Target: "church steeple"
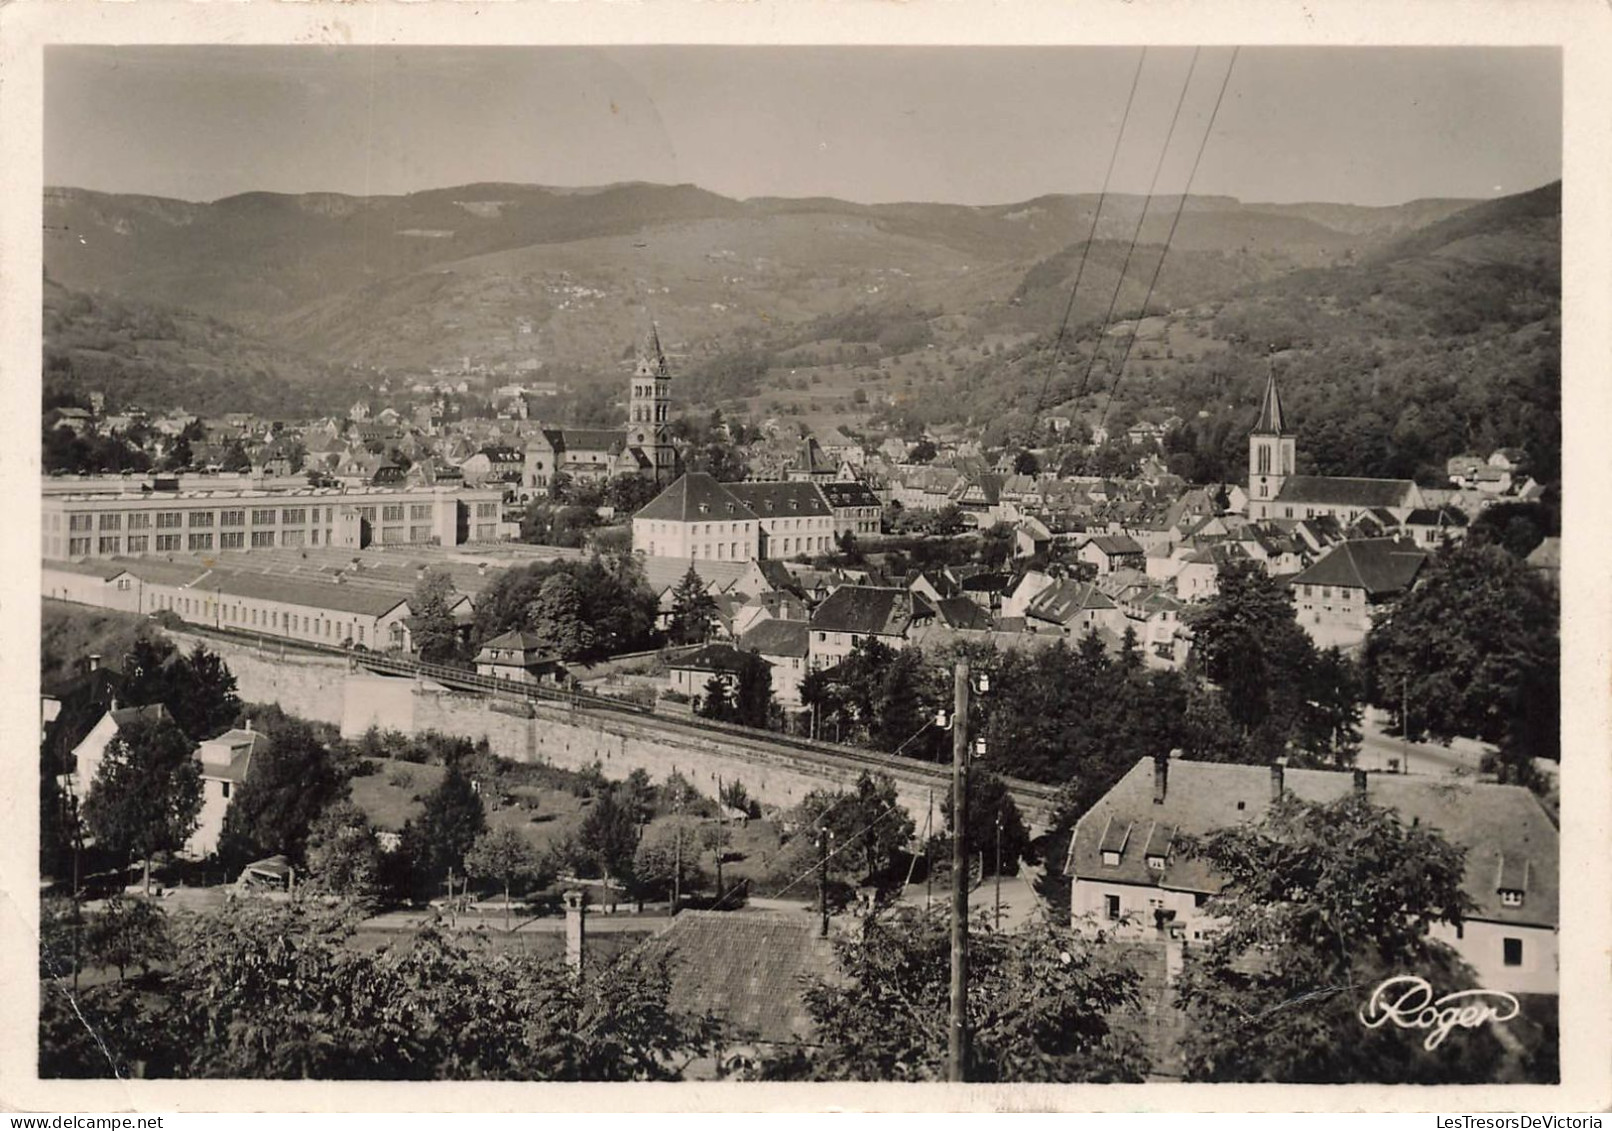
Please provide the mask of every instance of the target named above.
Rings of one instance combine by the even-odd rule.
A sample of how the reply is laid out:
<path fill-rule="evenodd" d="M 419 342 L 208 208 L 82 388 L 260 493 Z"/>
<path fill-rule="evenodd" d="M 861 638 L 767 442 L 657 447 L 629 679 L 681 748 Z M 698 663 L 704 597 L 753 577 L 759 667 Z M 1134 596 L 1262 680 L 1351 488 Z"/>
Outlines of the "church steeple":
<path fill-rule="evenodd" d="M 640 449 L 651 463 L 657 481 L 675 479 L 678 457 L 669 435 L 671 392 L 671 373 L 658 333 L 658 325 L 652 321 L 633 373 L 629 405 L 629 447 Z"/>
<path fill-rule="evenodd" d="M 1259 417 L 1253 430 L 1253 434 L 1262 434 L 1282 436 L 1287 434 L 1285 418 L 1279 393 L 1272 368 L 1268 372 L 1268 377 Z"/>
<path fill-rule="evenodd" d="M 1268 373 L 1259 416 L 1249 435 L 1249 517 L 1255 519 L 1279 517 L 1275 502 L 1287 478 L 1293 474 L 1296 454 L 1296 438 L 1289 431 L 1274 374 L 1274 367 L 1268 361 Z"/>

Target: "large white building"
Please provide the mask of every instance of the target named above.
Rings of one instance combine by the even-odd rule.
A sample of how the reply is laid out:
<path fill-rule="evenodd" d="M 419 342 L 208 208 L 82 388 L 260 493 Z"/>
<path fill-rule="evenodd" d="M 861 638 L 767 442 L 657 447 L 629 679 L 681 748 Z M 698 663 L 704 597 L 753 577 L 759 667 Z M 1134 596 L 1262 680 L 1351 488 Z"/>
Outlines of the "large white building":
<path fill-rule="evenodd" d="M 326 488 L 296 487 L 154 489 L 154 484 L 133 479 L 65 493 L 47 491 L 42 498 L 43 557 L 61 560 L 304 547 L 362 548 L 371 545 L 450 545 L 498 539 L 502 491 L 439 486 Z"/>
<path fill-rule="evenodd" d="M 835 546 L 835 513 L 816 484 L 808 482 L 755 482 L 723 484 L 704 472 L 683 475 L 633 517 L 633 549 L 649 558 L 663 557 L 742 561 L 830 554 Z"/>

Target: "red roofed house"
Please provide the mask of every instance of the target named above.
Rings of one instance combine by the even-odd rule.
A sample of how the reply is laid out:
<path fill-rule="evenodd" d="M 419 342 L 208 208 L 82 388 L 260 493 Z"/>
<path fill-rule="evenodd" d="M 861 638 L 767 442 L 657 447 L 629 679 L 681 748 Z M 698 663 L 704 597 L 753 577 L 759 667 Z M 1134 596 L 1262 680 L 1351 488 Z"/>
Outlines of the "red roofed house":
<path fill-rule="evenodd" d="M 1318 647 L 1352 647 L 1363 642 L 1376 614 L 1411 588 L 1429 556 L 1409 542 L 1386 538 L 1348 541 L 1338 544 L 1311 566 L 1292 577 L 1289 585 L 1296 602 L 1298 623 L 1309 633 Z"/>
<path fill-rule="evenodd" d="M 1284 790 L 1307 802 L 1330 803 L 1360 790 L 1371 803 L 1393 810 L 1401 821 L 1434 829 L 1466 854 L 1464 889 L 1474 905 L 1461 927 L 1435 923 L 1431 935 L 1453 947 L 1476 972 L 1479 985 L 1491 990 L 1552 995 L 1558 993 L 1559 833 L 1538 801 L 1527 788 L 1459 779 L 1308 770 L 1144 757 L 1077 822 L 1064 870 L 1071 879 L 1071 916 L 1076 929 L 1103 929 L 1126 937 L 1163 939 L 1178 947 L 1205 939 L 1217 924 L 1205 909 L 1224 881 L 1205 864 L 1177 851 L 1180 839 L 1257 821 Z"/>

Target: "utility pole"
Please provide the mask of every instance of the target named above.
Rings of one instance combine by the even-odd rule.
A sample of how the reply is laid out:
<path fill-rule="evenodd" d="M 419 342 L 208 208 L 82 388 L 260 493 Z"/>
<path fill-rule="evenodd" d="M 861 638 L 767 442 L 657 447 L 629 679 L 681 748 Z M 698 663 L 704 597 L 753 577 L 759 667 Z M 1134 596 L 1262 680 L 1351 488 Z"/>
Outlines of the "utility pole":
<path fill-rule="evenodd" d="M 834 834 L 820 823 L 818 832 L 817 845 L 819 850 L 818 873 L 818 887 L 820 919 L 820 936 L 826 938 L 829 932 L 829 911 L 827 900 L 828 859 Z"/>
<path fill-rule="evenodd" d="M 994 926 L 996 930 L 1000 932 L 1001 920 L 1001 852 L 1002 817 L 999 809 L 995 821 L 995 869 Z"/>
<path fill-rule="evenodd" d="M 926 891 L 925 908 L 926 912 L 930 910 L 932 896 L 933 864 L 931 850 L 933 807 L 933 790 L 929 790 L 928 799 L 928 808 L 925 827 L 924 848 L 926 879 Z"/>
<path fill-rule="evenodd" d="M 1402 694 L 1401 715 L 1402 737 L 1404 745 L 1402 768 L 1404 773 L 1409 774 L 1410 745 L 1408 711 L 1408 676 L 1402 676 Z"/>
<path fill-rule="evenodd" d="M 961 1083 L 965 1081 L 968 1041 L 966 1010 L 967 976 L 967 928 L 968 910 L 966 833 L 968 732 L 970 677 L 968 660 L 958 661 L 954 679 L 953 752 L 953 839 L 952 884 L 953 906 L 951 945 L 950 1019 L 948 1050 L 948 1081 Z"/>
<path fill-rule="evenodd" d="M 717 888 L 717 906 L 722 906 L 724 889 L 722 868 L 725 852 L 726 834 L 722 779 L 718 776 L 717 781 L 718 814 L 716 828 L 715 861 Z"/>

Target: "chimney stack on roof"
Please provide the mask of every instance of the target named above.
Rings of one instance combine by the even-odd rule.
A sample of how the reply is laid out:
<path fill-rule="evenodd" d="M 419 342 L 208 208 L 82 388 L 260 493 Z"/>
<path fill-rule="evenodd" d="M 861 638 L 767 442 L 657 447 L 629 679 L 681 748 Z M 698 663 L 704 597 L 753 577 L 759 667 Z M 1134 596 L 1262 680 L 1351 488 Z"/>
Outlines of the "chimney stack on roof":
<path fill-rule="evenodd" d="M 1164 804 L 1167 795 L 1168 773 L 1169 762 L 1172 756 L 1179 755 L 1181 751 L 1175 750 L 1165 754 L 1157 754 L 1154 758 L 1154 787 L 1153 800 L 1154 804 Z"/>
<path fill-rule="evenodd" d="M 101 656 L 96 653 L 91 653 L 87 658 L 87 670 L 92 672 L 98 670 L 100 666 Z"/>

